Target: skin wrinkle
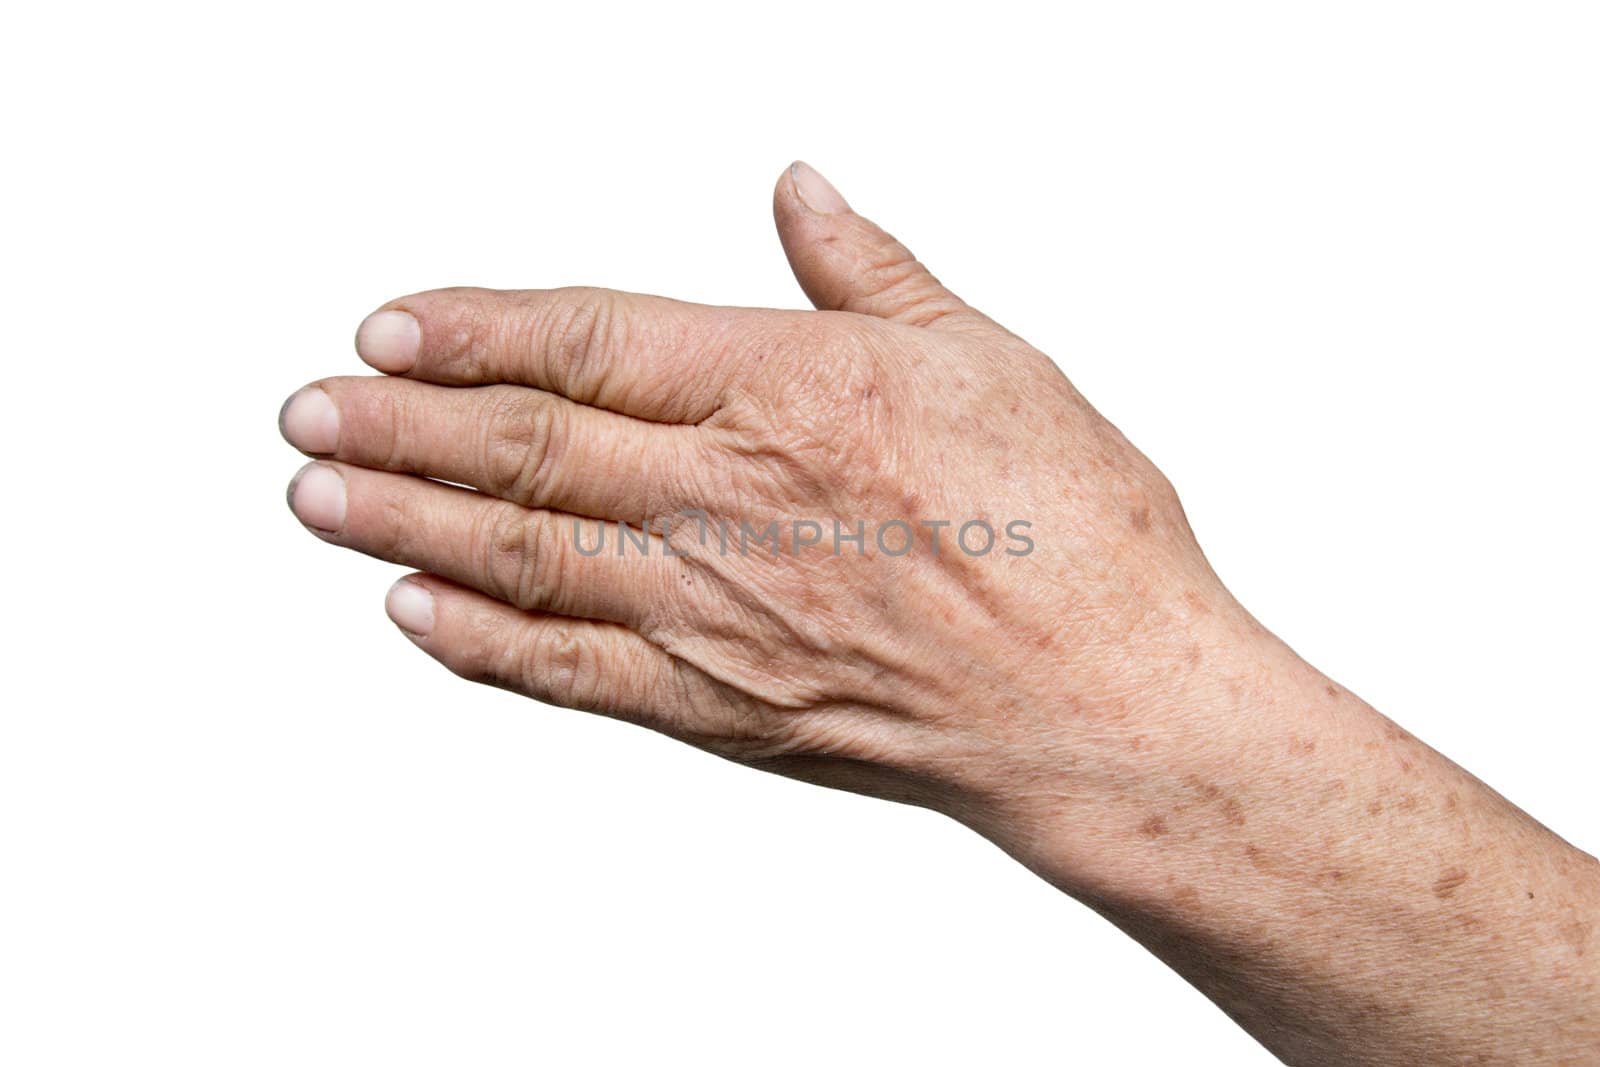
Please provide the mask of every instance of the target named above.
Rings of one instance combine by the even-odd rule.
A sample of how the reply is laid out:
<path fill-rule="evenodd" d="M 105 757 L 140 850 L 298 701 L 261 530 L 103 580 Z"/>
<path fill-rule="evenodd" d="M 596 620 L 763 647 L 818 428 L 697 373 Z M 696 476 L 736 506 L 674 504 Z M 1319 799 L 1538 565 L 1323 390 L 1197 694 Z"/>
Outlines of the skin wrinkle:
<path fill-rule="evenodd" d="M 464 676 L 633 721 L 763 770 L 932 808 L 961 820 L 1140 940 L 1288 1063 L 1561 1063 L 1600 1058 L 1594 930 L 1600 899 L 1596 864 L 1298 657 L 1235 601 L 1206 562 L 1171 484 L 1040 352 L 967 307 L 889 236 L 849 209 L 821 216 L 803 205 L 787 172 L 774 194 L 781 241 L 817 312 L 712 307 L 583 287 L 507 293 L 465 288 L 416 294 L 386 305 L 416 317 L 422 342 L 403 377 L 322 382 L 338 410 L 344 501 L 291 499 L 310 514 L 346 516 L 323 540 L 438 572 L 409 578 L 432 599 L 432 628 L 408 639 Z M 654 526 L 647 560 L 561 553 L 581 510 L 523 505 L 550 495 L 589 503 L 590 519 L 663 518 L 690 506 L 737 527 L 800 519 L 912 523 L 913 549 L 903 557 L 868 551 L 724 555 L 687 537 L 685 557 L 667 558 Z M 982 518 L 998 531 L 1012 517 L 1032 522 L 1030 555 L 972 557 L 954 549 L 961 522 Z M 421 448 L 419 427 L 462 441 L 466 459 Z M 390 317 L 382 360 L 411 360 Z M 470 461 L 465 492 L 430 482 Z M 626 615 L 627 626 L 578 616 L 599 605 Z M 921 519 L 948 519 L 937 556 Z M 308 408 L 283 431 L 317 422 Z M 325 476 L 303 489 L 339 492 Z"/>

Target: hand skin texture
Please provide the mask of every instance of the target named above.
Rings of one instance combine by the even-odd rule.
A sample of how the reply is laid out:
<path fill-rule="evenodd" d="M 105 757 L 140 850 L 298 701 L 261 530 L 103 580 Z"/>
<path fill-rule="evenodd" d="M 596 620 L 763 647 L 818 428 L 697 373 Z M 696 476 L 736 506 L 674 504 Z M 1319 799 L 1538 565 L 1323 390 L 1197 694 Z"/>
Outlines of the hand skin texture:
<path fill-rule="evenodd" d="M 784 250 L 816 312 L 712 307 L 599 289 L 430 291 L 392 301 L 361 324 L 357 351 L 382 377 L 329 377 L 294 394 L 281 417 L 287 440 L 313 457 L 288 490 L 294 513 L 320 539 L 417 569 L 389 593 L 389 614 L 417 647 L 463 677 L 645 725 L 753 767 L 940 810 L 967 824 L 1141 941 L 1286 1062 L 1301 1064 L 1600 1064 L 1600 865 L 1300 659 L 1235 602 L 1202 556 L 1171 485 L 1039 352 L 951 294 L 899 243 L 857 213 L 815 171 L 799 163 L 780 176 L 773 205 Z M 672 525 L 668 557 L 656 521 L 691 508 L 713 523 L 785 524 L 780 551 L 723 552 Z M 833 520 L 922 523 L 911 551 L 830 549 Z M 1002 533 L 995 550 L 980 558 L 954 548 L 956 527 L 976 518 Z M 613 521 L 606 552 L 586 556 L 573 541 L 573 515 Z M 650 530 L 649 554 L 615 552 L 615 521 Z M 818 521 L 830 542 L 797 548 L 786 527 L 794 518 Z M 1033 551 L 1009 555 L 1004 527 L 1025 519 Z"/>

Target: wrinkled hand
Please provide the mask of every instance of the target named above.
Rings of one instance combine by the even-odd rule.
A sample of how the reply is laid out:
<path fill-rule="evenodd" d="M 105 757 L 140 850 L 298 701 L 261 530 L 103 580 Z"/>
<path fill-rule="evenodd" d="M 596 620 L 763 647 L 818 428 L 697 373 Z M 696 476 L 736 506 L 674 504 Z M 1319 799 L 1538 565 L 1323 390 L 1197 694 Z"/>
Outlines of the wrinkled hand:
<path fill-rule="evenodd" d="M 1596 1047 L 1594 938 L 1600 866 L 1313 668 L 1260 627 L 1221 586 L 1198 549 L 1168 482 L 1037 351 L 961 302 L 807 167 L 795 165 L 774 194 L 780 238 L 816 312 L 713 308 L 593 289 L 534 292 L 440 291 L 399 299 L 361 325 L 357 350 L 387 378 L 330 378 L 296 393 L 282 416 L 285 435 L 318 459 L 290 487 L 293 510 L 322 539 L 423 570 L 390 591 L 389 613 L 418 646 L 460 674 L 550 701 L 637 721 L 737 760 L 822 783 L 926 805 L 958 817 L 1143 942 L 1289 1063 L 1591 1062 Z"/>
<path fill-rule="evenodd" d="M 1180 711 L 1197 664 L 1248 622 L 1208 569 L 1166 479 L 1075 391 L 1048 358 L 953 296 L 895 240 L 852 210 L 818 174 L 799 163 L 778 181 L 774 209 L 785 251 L 816 312 L 710 307 L 597 289 L 507 292 L 452 288 L 398 299 L 365 320 L 356 340 L 362 358 L 387 376 L 326 378 L 294 394 L 281 420 L 288 440 L 317 459 L 298 475 L 289 493 L 296 515 L 322 539 L 421 570 L 390 592 L 390 614 L 414 642 L 458 674 L 547 701 L 637 721 L 724 755 L 799 777 L 972 814 L 1043 789 L 1073 791 L 1079 758 L 1115 743 L 1118 761 Z M 1115 772 L 1099 759 L 1082 761 L 1082 789 Z"/>

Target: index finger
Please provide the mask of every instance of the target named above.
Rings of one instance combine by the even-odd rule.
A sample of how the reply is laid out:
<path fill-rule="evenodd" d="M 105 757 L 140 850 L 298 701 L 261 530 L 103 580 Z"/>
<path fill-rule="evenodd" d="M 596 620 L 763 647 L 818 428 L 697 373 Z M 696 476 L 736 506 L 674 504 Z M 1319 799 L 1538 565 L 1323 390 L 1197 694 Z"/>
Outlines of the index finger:
<path fill-rule="evenodd" d="M 356 346 L 361 359 L 382 372 L 448 385 L 521 384 L 563 395 L 580 403 L 659 422 L 698 423 L 718 410 L 742 348 L 772 333 L 755 328 L 757 317 L 781 314 L 753 309 L 716 307 L 596 288 L 506 291 L 454 287 L 399 298 L 366 318 L 357 333 Z"/>

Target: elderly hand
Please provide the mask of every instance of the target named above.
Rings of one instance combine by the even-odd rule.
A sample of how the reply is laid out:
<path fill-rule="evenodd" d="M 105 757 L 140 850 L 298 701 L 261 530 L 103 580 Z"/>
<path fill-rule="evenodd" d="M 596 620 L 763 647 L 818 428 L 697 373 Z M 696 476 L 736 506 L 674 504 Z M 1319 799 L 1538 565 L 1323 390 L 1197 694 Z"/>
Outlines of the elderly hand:
<path fill-rule="evenodd" d="M 1167 480 L 1077 393 L 1049 359 L 951 294 L 899 243 L 858 214 L 815 172 L 798 163 L 778 181 L 774 206 L 782 243 L 815 312 L 709 307 L 597 289 L 512 292 L 441 290 L 397 299 L 361 324 L 356 348 L 384 376 L 327 378 L 295 393 L 281 415 L 284 436 L 315 459 L 290 485 L 293 511 L 321 539 L 421 570 L 391 589 L 389 614 L 417 646 L 466 678 L 647 725 L 731 758 L 806 779 L 934 807 L 965 821 L 1138 937 L 1282 1057 L 1307 1063 L 1577 1062 L 1600 1046 L 1596 928 L 1600 889 L 1595 863 L 1299 659 L 1235 603 L 1206 563 Z"/>
<path fill-rule="evenodd" d="M 814 779 L 937 805 L 1010 802 L 1031 765 L 1057 773 L 1094 749 L 1158 731 L 1197 665 L 1225 640 L 1214 617 L 1236 613 L 1196 547 L 1173 491 L 1151 464 L 1085 402 L 1048 358 L 951 295 L 898 242 L 858 214 L 815 172 L 799 163 L 778 183 L 774 206 L 785 251 L 818 313 L 710 307 L 596 289 L 508 292 L 453 289 L 400 298 L 368 318 L 357 335 L 360 355 L 389 378 L 328 378 L 295 394 L 282 419 L 289 440 L 320 459 L 302 471 L 290 493 L 296 515 L 325 540 L 423 570 L 391 592 L 390 613 L 417 644 L 456 672 L 550 702 L 632 719 L 734 758 Z"/>

